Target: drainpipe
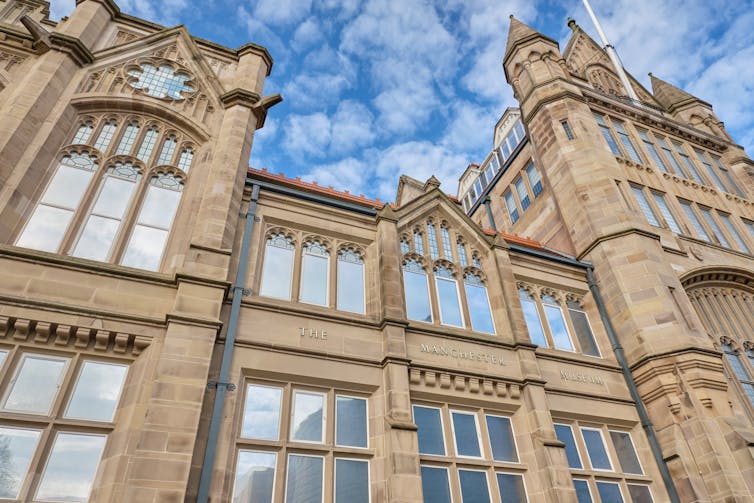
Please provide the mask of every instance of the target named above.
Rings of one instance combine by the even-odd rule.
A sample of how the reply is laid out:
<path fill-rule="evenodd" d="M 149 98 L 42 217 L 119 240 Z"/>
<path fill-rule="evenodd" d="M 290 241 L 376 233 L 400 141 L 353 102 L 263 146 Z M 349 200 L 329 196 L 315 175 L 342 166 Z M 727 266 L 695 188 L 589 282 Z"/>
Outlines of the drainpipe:
<path fill-rule="evenodd" d="M 253 184 L 251 198 L 246 214 L 241 217 L 246 219 L 244 228 L 237 272 L 233 292 L 233 297 L 219 375 L 217 382 L 209 382 L 208 387 L 216 389 L 204 458 L 201 471 L 197 502 L 204 503 L 209 502 L 209 493 L 215 459 L 217 440 L 219 435 L 226 393 L 235 390 L 235 384 L 228 382 L 228 377 L 233 353 L 242 298 L 246 291 L 244 284 L 246 277 L 252 230 L 256 217 L 256 208 L 260 188 L 258 184 Z"/>
<path fill-rule="evenodd" d="M 495 222 L 493 216 L 490 204 L 491 204 L 491 200 L 489 196 L 488 196 L 484 199 L 483 204 L 485 205 L 489 223 L 492 230 L 497 233 L 497 230 Z"/>
<path fill-rule="evenodd" d="M 671 502 L 676 503 L 681 503 L 680 499 L 664 458 L 652 424 L 637 388 L 625 356 L 624 351 L 618 339 L 602 299 L 598 285 L 594 278 L 592 266 L 586 269 L 588 283 L 618 363 L 620 367 L 639 416 L 642 426 L 647 436 L 652 453 L 656 461 Z"/>

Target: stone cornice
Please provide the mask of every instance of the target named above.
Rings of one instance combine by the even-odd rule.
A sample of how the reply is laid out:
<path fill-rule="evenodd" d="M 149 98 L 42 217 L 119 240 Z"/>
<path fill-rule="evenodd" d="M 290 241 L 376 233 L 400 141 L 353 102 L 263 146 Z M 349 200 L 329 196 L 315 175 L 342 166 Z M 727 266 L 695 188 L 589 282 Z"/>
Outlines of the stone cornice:
<path fill-rule="evenodd" d="M 257 103 L 261 98 L 260 95 L 254 92 L 239 88 L 231 90 L 220 96 L 220 100 L 226 109 L 236 105 L 240 105 L 249 108 L 254 108 Z"/>
<path fill-rule="evenodd" d="M 94 60 L 94 57 L 90 50 L 78 39 L 67 35 L 56 32 L 52 32 L 49 37 L 50 44 L 51 48 L 67 54 L 81 67 L 91 64 Z"/>
<path fill-rule="evenodd" d="M 110 15 L 112 19 L 121 15 L 121 12 L 114 0 L 76 0 L 76 4 L 77 6 L 87 1 L 93 1 L 99 3 L 104 6 Z"/>
<path fill-rule="evenodd" d="M 248 54 L 253 54 L 259 56 L 265 63 L 267 67 L 266 76 L 270 75 L 274 62 L 268 50 L 264 47 L 253 43 L 248 43 L 243 45 L 236 50 L 236 56 L 240 58 Z"/>
<path fill-rule="evenodd" d="M 582 260 L 598 246 L 602 243 L 615 239 L 634 234 L 643 236 L 661 242 L 661 238 L 658 234 L 652 233 L 642 229 L 634 228 L 630 228 L 621 231 L 601 236 L 596 239 L 586 247 L 586 249 L 577 256 L 577 260 Z"/>

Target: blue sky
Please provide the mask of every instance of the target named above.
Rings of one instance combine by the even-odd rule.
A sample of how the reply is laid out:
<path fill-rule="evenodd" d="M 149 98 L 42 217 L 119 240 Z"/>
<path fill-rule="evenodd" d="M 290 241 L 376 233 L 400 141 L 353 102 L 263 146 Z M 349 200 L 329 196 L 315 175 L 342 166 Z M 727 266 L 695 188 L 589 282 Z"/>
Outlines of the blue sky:
<path fill-rule="evenodd" d="M 567 16 L 572 16 L 588 33 L 595 33 L 580 0 L 549 1 L 537 0 L 269 0 L 242 1 L 232 0 L 116 0 L 122 11 L 170 26 L 184 23 L 194 35 L 237 48 L 248 41 L 266 46 L 276 62 L 264 93 L 281 93 L 285 101 L 271 110 L 265 126 L 255 137 L 250 166 L 295 176 L 385 200 L 393 200 L 399 175 L 405 173 L 423 180 L 434 174 L 442 181 L 444 191 L 455 194 L 458 177 L 469 162 L 480 162 L 491 148 L 493 126 L 506 107 L 516 105 L 501 68 L 510 14 L 559 41 L 563 49 L 570 33 L 566 25 Z M 710 102 L 736 141 L 753 153 L 754 141 L 754 7 L 752 0 L 592 0 L 592 5 L 629 71 L 649 89 L 648 71 Z M 51 0 L 53 19 L 71 12 L 75 0 Z"/>

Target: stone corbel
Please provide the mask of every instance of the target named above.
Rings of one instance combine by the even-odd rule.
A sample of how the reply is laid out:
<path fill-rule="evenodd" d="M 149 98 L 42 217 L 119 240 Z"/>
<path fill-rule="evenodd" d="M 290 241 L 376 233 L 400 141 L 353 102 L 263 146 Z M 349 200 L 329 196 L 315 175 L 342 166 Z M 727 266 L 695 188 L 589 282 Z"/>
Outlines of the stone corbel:
<path fill-rule="evenodd" d="M 254 92 L 236 87 L 219 97 L 225 109 L 238 105 L 250 108 L 255 114 L 257 118 L 257 125 L 256 129 L 260 129 L 264 124 L 268 110 L 277 104 L 283 101 L 282 95 L 278 94 L 262 97 L 258 94 Z"/>
<path fill-rule="evenodd" d="M 50 33 L 42 26 L 27 15 L 20 17 L 21 22 L 31 35 L 33 39 L 32 47 L 38 54 L 42 54 L 51 50 L 55 50 L 66 53 L 80 66 L 84 66 L 92 63 L 94 58 L 90 50 L 78 39 L 70 36 L 55 32 Z"/>

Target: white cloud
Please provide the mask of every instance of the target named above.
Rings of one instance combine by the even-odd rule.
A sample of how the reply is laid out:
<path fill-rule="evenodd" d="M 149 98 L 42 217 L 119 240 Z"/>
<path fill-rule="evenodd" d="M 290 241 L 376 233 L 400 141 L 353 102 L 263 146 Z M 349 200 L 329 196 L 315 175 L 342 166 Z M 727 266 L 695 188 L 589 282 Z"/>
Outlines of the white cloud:
<path fill-rule="evenodd" d="M 318 166 L 302 176 L 303 179 L 309 181 L 315 181 L 322 186 L 331 186 L 338 190 L 348 190 L 353 194 L 357 196 L 363 193 L 368 188 L 369 184 L 368 176 L 371 176 L 371 166 L 366 162 L 352 157 L 348 157 L 337 162 Z"/>
<path fill-rule="evenodd" d="M 376 135 L 374 130 L 372 114 L 366 106 L 356 101 L 343 101 L 340 104 L 332 120 L 332 133 L 331 148 L 333 152 L 349 152 L 362 146 L 370 144 L 374 139 Z"/>
<path fill-rule="evenodd" d="M 323 113 L 317 113 L 309 115 L 290 115 L 286 123 L 285 134 L 283 144 L 286 149 L 290 150 L 294 157 L 299 154 L 310 154 L 316 156 L 320 156 L 324 155 L 325 151 L 331 140 L 331 123 L 329 118 Z"/>
<path fill-rule="evenodd" d="M 254 12 L 255 17 L 262 22 L 275 26 L 283 26 L 295 24 L 307 18 L 311 10 L 311 0 L 258 0 Z"/>
<path fill-rule="evenodd" d="M 328 104 L 338 102 L 343 91 L 352 85 L 343 74 L 335 73 L 301 73 L 283 87 L 282 94 L 292 107 L 298 109 L 322 109 Z"/>
<path fill-rule="evenodd" d="M 299 51 L 300 51 L 318 42 L 322 42 L 324 38 L 319 25 L 315 18 L 309 18 L 300 24 L 296 29 L 293 36 L 292 45 Z"/>

